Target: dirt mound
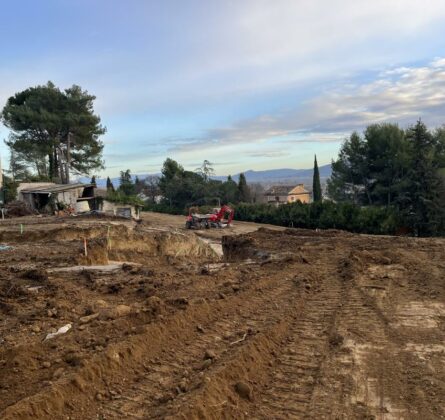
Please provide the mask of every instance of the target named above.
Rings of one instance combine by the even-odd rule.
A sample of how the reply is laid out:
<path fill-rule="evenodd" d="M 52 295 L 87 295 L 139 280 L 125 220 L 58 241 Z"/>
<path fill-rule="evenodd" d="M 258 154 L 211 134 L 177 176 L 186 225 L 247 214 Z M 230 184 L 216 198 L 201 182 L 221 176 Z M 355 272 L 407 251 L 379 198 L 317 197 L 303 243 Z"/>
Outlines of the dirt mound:
<path fill-rule="evenodd" d="M 25 203 L 21 201 L 13 201 L 11 202 L 6 204 L 5 207 L 6 211 L 5 214 L 7 218 L 20 217 L 38 214 L 38 212 L 32 209 Z"/>
<path fill-rule="evenodd" d="M 0 233 L 14 249 L 0 253 L 0 413 L 1 419 L 34 418 L 69 419 L 101 418 L 112 419 L 135 418 L 247 419 L 292 418 L 418 418 L 437 419 L 445 417 L 445 347 L 444 240 L 363 236 L 334 231 L 275 230 L 265 229 L 239 236 L 230 233 L 222 240 L 226 261 L 218 261 L 210 246 L 191 232 L 144 224 L 84 219 L 57 221 L 42 220 L 41 224 L 29 220 L 22 235 L 14 224 L 0 227 Z M 110 265 L 91 265 L 112 260 Z"/>

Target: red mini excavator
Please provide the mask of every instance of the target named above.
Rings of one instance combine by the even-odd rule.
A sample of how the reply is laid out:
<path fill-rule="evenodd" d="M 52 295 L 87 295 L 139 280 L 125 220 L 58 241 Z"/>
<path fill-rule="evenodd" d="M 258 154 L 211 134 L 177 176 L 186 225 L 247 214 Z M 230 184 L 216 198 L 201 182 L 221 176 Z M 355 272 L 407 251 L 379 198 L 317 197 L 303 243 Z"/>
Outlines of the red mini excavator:
<path fill-rule="evenodd" d="M 187 217 L 185 227 L 188 229 L 215 228 L 223 228 L 230 227 L 232 221 L 234 217 L 234 210 L 227 205 L 223 205 L 221 208 L 217 208 L 213 209 L 213 213 L 209 214 L 203 214 L 193 213 L 193 208 L 190 208 L 189 213 Z"/>

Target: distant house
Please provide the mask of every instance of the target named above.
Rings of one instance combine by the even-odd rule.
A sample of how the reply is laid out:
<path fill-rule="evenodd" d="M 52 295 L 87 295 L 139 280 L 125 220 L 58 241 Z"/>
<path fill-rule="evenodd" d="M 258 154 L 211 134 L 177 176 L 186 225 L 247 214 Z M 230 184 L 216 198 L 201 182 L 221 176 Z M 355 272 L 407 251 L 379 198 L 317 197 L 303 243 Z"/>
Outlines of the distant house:
<path fill-rule="evenodd" d="M 299 184 L 296 186 L 282 186 L 284 185 L 274 186 L 270 187 L 264 194 L 266 198 L 267 203 L 279 205 L 299 201 L 303 203 L 309 203 L 311 195 L 310 192 L 305 189 L 303 184 Z"/>
<path fill-rule="evenodd" d="M 78 212 L 93 210 L 96 206 L 95 194 L 94 193 L 95 185 L 78 183 L 72 184 L 57 184 L 48 182 L 46 183 L 20 183 L 17 189 L 18 200 L 25 202 L 33 209 L 40 211 L 51 213 L 54 211 L 69 207 Z"/>

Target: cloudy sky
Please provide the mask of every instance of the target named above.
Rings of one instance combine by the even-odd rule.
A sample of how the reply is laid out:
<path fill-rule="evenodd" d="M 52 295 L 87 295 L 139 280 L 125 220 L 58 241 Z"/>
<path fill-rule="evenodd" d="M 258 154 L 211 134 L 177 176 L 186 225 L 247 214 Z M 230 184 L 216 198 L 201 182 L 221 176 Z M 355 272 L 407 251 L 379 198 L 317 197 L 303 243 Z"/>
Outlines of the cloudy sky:
<path fill-rule="evenodd" d="M 120 170 L 130 168 L 133 173 L 157 172 L 168 155 L 193 170 L 206 158 L 214 163 L 217 174 L 223 175 L 249 169 L 310 168 L 316 152 L 320 164 L 328 163 L 337 153 L 342 139 L 353 130 L 360 130 L 372 122 L 392 121 L 406 127 L 420 117 L 430 126 L 445 124 L 445 0 L 146 0 L 0 0 L 0 104 L 17 91 L 51 80 L 62 89 L 77 83 L 97 97 L 95 107 L 108 131 L 104 137 L 106 170 L 102 175 L 116 176 Z M 7 150 L 3 143 L 0 147 L 3 165 L 7 164 Z M 7 137 L 7 130 L 0 125 L 0 140 Z"/>

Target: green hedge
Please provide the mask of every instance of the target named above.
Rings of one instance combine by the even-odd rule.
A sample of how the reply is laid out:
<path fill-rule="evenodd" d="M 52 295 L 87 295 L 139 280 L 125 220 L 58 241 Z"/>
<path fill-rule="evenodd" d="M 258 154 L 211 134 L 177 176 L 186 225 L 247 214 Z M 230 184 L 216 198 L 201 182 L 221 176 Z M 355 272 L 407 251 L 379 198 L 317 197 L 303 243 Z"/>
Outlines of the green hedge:
<path fill-rule="evenodd" d="M 131 205 L 139 207 L 144 207 L 145 204 L 143 200 L 142 200 L 138 197 L 134 195 L 126 196 L 123 192 L 119 191 L 110 191 L 107 193 L 106 200 L 115 203 Z"/>
<path fill-rule="evenodd" d="M 277 225 L 281 226 L 314 229 L 340 229 L 358 233 L 381 234 L 394 234 L 400 227 L 404 225 L 401 219 L 393 208 L 381 207 L 362 207 L 347 203 L 339 203 L 329 202 L 305 204 L 297 202 L 278 206 L 263 204 L 239 204 L 233 207 L 235 211 L 235 220 Z M 183 215 L 188 214 L 188 209 L 177 209 L 164 204 L 147 204 L 143 210 L 172 214 Z M 208 213 L 212 211 L 210 206 L 197 207 L 197 211 L 201 213 Z"/>
<path fill-rule="evenodd" d="M 359 233 L 382 234 L 394 234 L 403 224 L 394 209 L 383 207 L 361 207 L 346 203 L 335 203 L 331 202 L 304 204 L 297 202 L 276 207 L 268 204 L 241 204 L 236 207 L 235 220 L 272 224 L 281 226 L 314 229 L 340 229 Z"/>

